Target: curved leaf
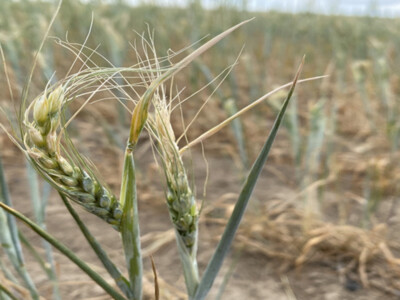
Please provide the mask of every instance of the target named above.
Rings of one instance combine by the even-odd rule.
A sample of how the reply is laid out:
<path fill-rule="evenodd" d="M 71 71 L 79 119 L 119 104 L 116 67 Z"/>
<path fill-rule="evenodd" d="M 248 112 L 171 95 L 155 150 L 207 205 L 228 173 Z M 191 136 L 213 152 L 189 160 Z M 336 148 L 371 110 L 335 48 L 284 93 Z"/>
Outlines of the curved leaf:
<path fill-rule="evenodd" d="M 197 300 L 201 300 L 205 298 L 211 288 L 216 277 L 229 250 L 250 198 L 259 176 L 264 166 L 277 133 L 294 90 L 304 62 L 304 58 L 298 70 L 287 97 L 276 119 L 272 129 L 261 151 L 252 167 L 250 172 L 246 179 L 234 209 L 223 234 L 211 259 L 209 262 L 201 280 L 194 299 Z"/>

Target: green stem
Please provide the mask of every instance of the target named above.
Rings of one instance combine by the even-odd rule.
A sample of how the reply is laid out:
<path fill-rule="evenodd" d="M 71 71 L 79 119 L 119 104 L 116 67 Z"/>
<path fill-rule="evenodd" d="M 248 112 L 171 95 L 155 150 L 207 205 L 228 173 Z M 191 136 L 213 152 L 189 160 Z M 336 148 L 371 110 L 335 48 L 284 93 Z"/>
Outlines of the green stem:
<path fill-rule="evenodd" d="M 0 269 L 3 273 L 7 279 L 18 285 L 19 285 L 19 281 L 14 275 L 4 264 L 0 258 Z"/>
<path fill-rule="evenodd" d="M 31 199 L 33 206 L 34 213 L 37 224 L 44 230 L 46 230 L 45 216 L 46 214 L 47 198 L 50 194 L 41 195 L 39 191 L 39 184 L 37 174 L 32 166 L 27 161 L 26 165 L 28 182 L 29 184 Z M 53 285 L 53 296 L 54 300 L 61 300 L 61 297 L 59 289 L 55 267 L 54 259 L 52 251 L 51 245 L 45 241 L 43 241 L 43 247 L 45 250 L 47 258 L 47 264 L 43 264 L 42 266 Z M 23 243 L 29 248 L 31 252 L 35 251 L 29 243 L 21 233 L 20 238 Z M 46 189 L 51 189 L 48 185 Z"/>
<path fill-rule="evenodd" d="M 88 242 L 108 272 L 115 281 L 117 285 L 125 295 L 125 296 L 132 299 L 132 292 L 131 292 L 128 280 L 125 278 L 114 264 L 109 258 L 105 251 L 102 248 L 98 242 L 81 220 L 79 216 L 66 197 L 60 193 L 59 194 L 68 210 L 74 219 Z"/>
<path fill-rule="evenodd" d="M 10 258 L 13 265 L 17 272 L 21 277 L 25 283 L 31 295 L 34 300 L 39 300 L 39 295 L 35 285 L 33 281 L 25 267 L 25 263 L 22 249 L 20 241 L 18 235 L 18 228 L 15 219 L 11 215 L 7 215 L 7 219 L 6 223 L 9 230 L 10 238 L 12 244 L 14 259 Z M 12 202 L 10 198 L 1 160 L 0 161 L 0 203 L 4 203 L 9 206 L 12 206 Z M 7 253 L 11 254 L 12 250 L 10 249 Z"/>
<path fill-rule="evenodd" d="M 131 287 L 133 294 L 133 298 L 129 298 L 138 300 L 142 298 L 142 286 L 143 270 L 141 250 L 139 222 L 137 196 L 136 190 L 135 167 L 132 153 L 132 149 L 128 146 L 125 156 L 124 169 L 122 180 L 120 197 L 121 205 L 123 208 L 123 213 L 121 221 L 121 234 L 127 267 L 128 269 Z"/>
<path fill-rule="evenodd" d="M 199 275 L 197 262 L 196 255 L 196 251 L 189 252 L 177 231 L 175 230 L 177 243 L 183 269 L 185 281 L 186 286 L 188 294 L 190 300 L 194 298 L 197 288 L 199 284 Z M 197 249 L 197 237 L 196 242 L 192 249 Z"/>
<path fill-rule="evenodd" d="M 8 290 L 4 285 L 0 283 L 0 291 L 4 292 L 5 294 L 13 300 L 20 300 L 12 294 L 11 291 Z"/>
<path fill-rule="evenodd" d="M 42 229 L 36 224 L 28 218 L 22 214 L 10 207 L 0 202 L 0 207 L 20 220 L 24 223 L 39 235 L 47 241 L 73 262 L 91 278 L 100 286 L 110 295 L 115 299 L 120 300 L 125 300 L 125 298 L 120 294 L 112 287 L 97 273 L 92 269 L 84 262 L 80 259 L 68 248 L 63 244 L 57 240 L 51 235 Z"/>
<path fill-rule="evenodd" d="M 57 279 L 51 265 L 43 260 L 41 256 L 36 250 L 29 242 L 24 235 L 20 232 L 19 233 L 19 237 L 24 246 L 25 246 L 37 261 L 42 268 L 46 273 L 53 285 L 58 287 L 58 284 Z M 57 294 L 53 294 L 54 298 L 56 299 L 60 299 L 58 292 Z"/>

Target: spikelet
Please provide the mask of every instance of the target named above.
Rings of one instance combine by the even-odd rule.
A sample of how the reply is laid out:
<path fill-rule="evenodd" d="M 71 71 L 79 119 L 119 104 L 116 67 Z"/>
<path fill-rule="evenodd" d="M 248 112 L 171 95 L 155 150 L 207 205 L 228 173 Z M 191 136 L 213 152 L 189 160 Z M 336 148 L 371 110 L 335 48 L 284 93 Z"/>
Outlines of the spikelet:
<path fill-rule="evenodd" d="M 157 92 L 154 97 L 155 113 L 149 120 L 150 125 L 152 128 L 151 132 L 155 135 L 158 144 L 158 148 L 167 182 L 167 190 L 166 195 L 169 212 L 172 222 L 176 230 L 189 252 L 196 251 L 196 247 L 198 230 L 198 224 L 199 214 L 194 195 L 190 187 L 184 164 L 180 155 L 179 150 L 170 121 L 170 116 L 164 95 L 161 97 Z"/>
<path fill-rule="evenodd" d="M 26 151 L 36 169 L 61 193 L 82 206 L 88 211 L 96 215 L 117 228 L 119 227 L 122 211 L 116 197 L 93 175 L 88 166 L 79 166 L 71 159 L 65 158 L 73 156 L 68 154 L 64 157 L 61 149 L 59 138 L 62 108 L 66 102 L 65 87 L 60 85 L 48 93 L 47 91 L 33 102 L 28 108 L 25 117 L 24 123 L 27 128 L 24 139 L 24 143 Z M 29 120 L 31 108 L 33 108 L 33 121 Z"/>

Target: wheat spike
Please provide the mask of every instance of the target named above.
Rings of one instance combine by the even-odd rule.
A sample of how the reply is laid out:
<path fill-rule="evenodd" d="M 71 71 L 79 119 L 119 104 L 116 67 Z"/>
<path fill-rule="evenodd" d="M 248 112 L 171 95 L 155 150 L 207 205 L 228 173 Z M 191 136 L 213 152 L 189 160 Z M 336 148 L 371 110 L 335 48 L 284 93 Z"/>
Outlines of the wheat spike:
<path fill-rule="evenodd" d="M 150 131 L 157 141 L 157 145 L 166 178 L 167 186 L 167 191 L 166 195 L 167 203 L 171 220 L 176 230 L 186 247 L 190 252 L 196 248 L 198 227 L 198 222 L 199 214 L 194 195 L 191 189 L 184 164 L 180 155 L 179 150 L 170 121 L 170 113 L 164 96 L 157 92 L 154 96 L 153 101 L 155 108 L 155 112 L 149 117 L 149 125 Z"/>
<path fill-rule="evenodd" d="M 64 87 L 61 85 L 49 92 L 46 91 L 29 106 L 25 115 L 24 123 L 27 127 L 24 139 L 25 148 L 30 160 L 36 169 L 61 193 L 70 199 L 79 204 L 88 211 L 94 214 L 118 228 L 122 212 L 118 201 L 108 188 L 103 185 L 93 174 L 89 167 L 79 166 L 68 154 L 63 156 L 59 140 L 61 115 L 63 107 L 67 101 Z M 31 108 L 33 108 L 33 121 L 29 120 Z"/>

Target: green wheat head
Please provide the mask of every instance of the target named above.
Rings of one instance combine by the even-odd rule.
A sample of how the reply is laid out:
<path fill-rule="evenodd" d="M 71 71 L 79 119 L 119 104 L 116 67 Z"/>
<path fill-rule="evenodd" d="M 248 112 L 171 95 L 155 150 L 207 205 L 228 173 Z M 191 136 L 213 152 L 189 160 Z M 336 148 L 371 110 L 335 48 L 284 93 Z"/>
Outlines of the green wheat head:
<path fill-rule="evenodd" d="M 96 177 L 88 164 L 84 163 L 84 159 L 69 145 L 63 146 L 61 143 L 61 137 L 66 135 L 62 126 L 63 114 L 63 108 L 69 100 L 68 90 L 67 85 L 59 85 L 49 91 L 47 90 L 33 101 L 26 110 L 23 123 L 25 132 L 24 137 L 24 147 L 29 158 L 32 164 L 40 174 L 56 188 L 58 192 L 75 202 L 79 204 L 85 209 L 101 218 L 107 222 L 118 227 L 122 213 L 118 200 L 106 186 Z"/>

